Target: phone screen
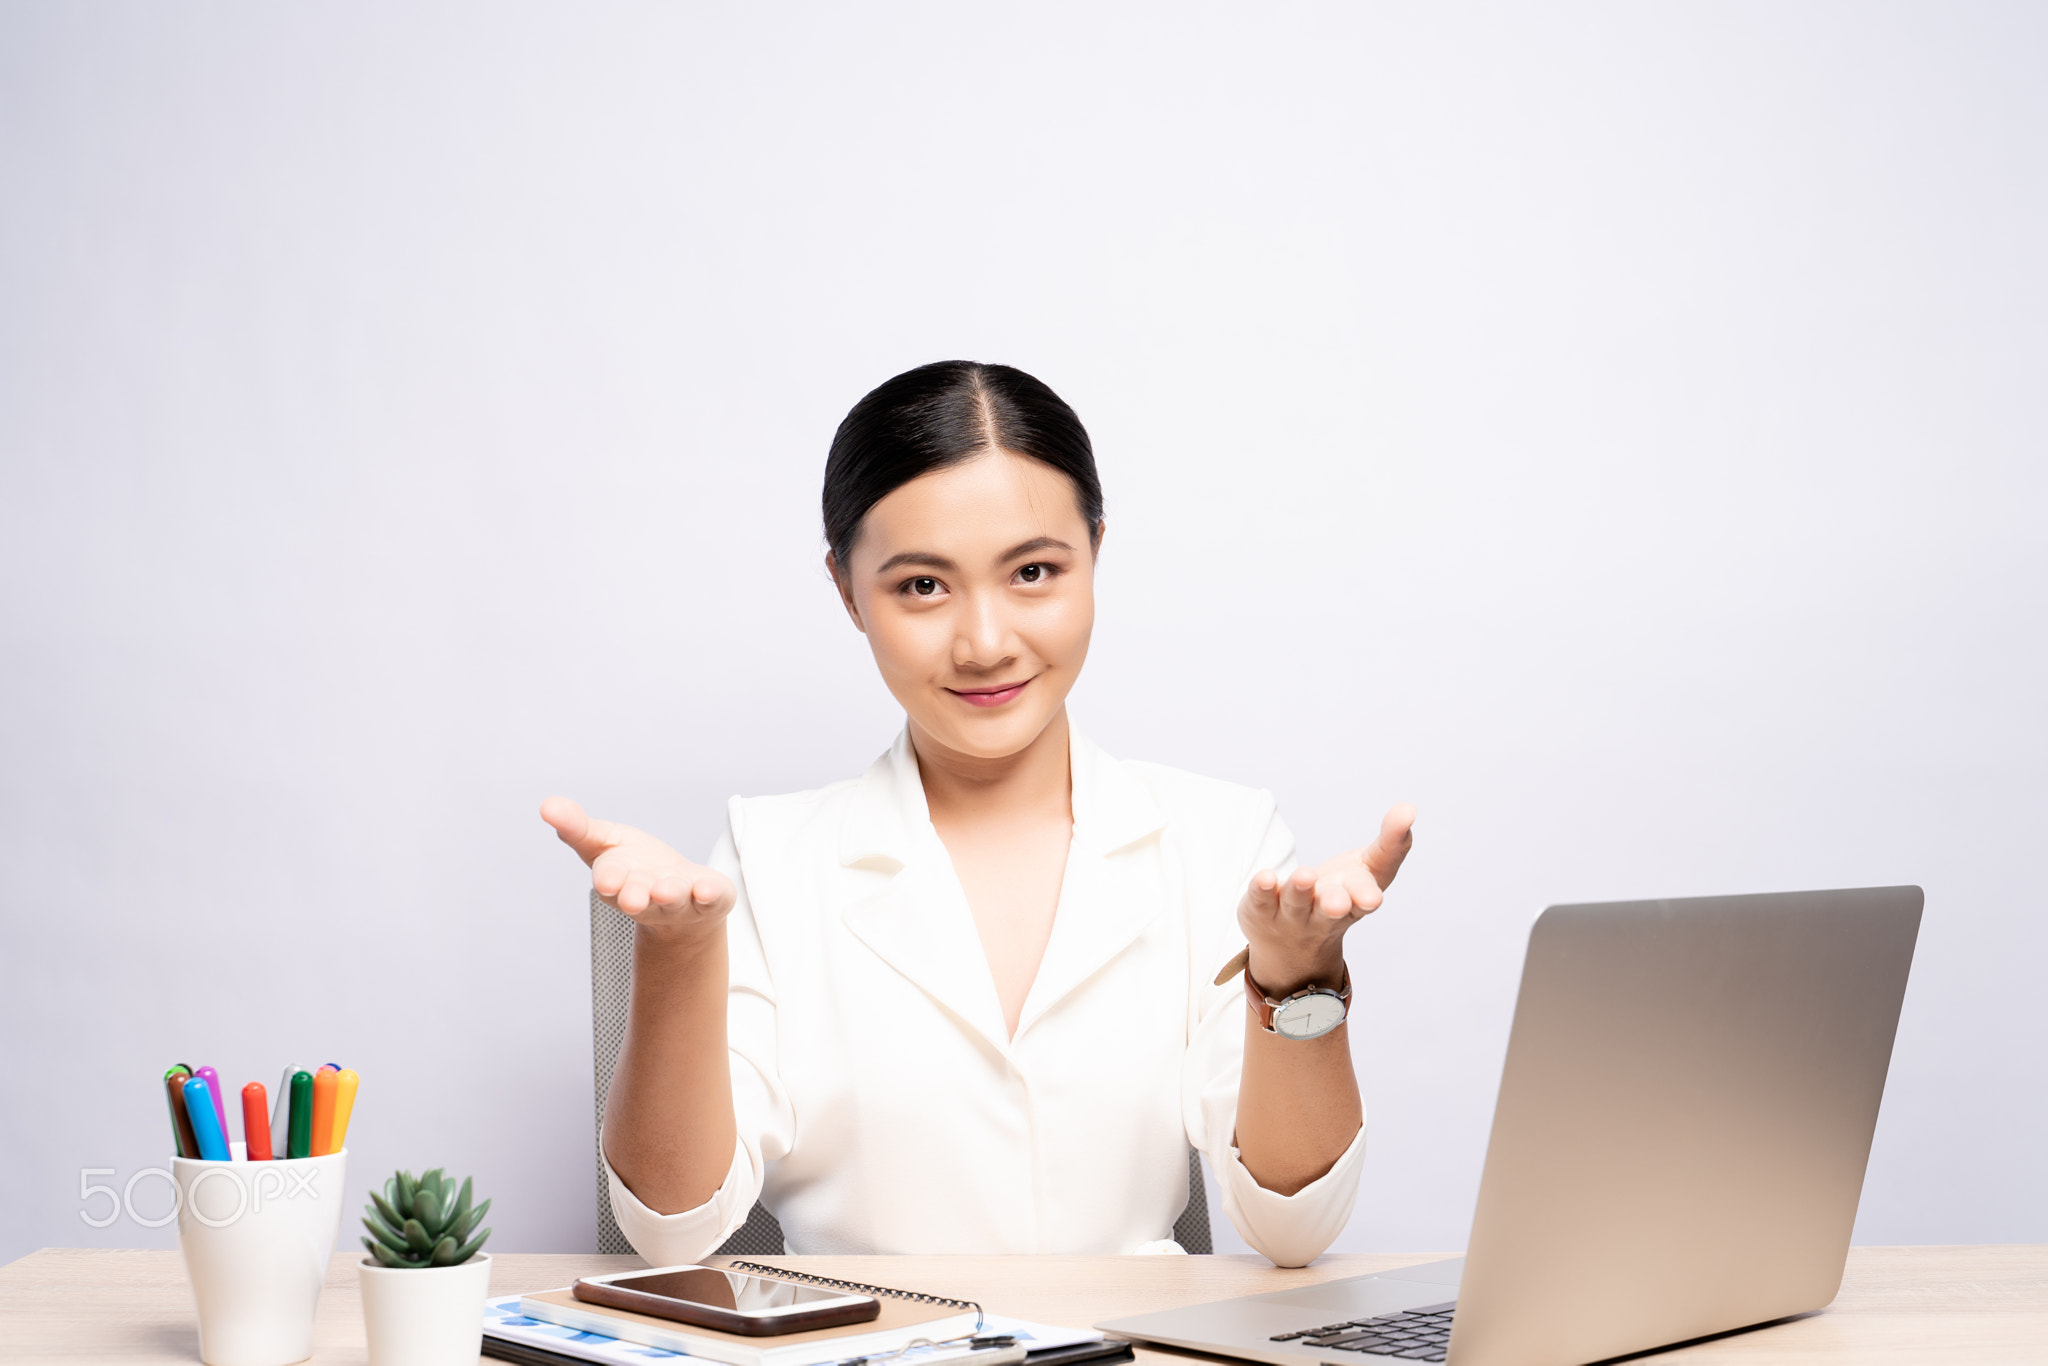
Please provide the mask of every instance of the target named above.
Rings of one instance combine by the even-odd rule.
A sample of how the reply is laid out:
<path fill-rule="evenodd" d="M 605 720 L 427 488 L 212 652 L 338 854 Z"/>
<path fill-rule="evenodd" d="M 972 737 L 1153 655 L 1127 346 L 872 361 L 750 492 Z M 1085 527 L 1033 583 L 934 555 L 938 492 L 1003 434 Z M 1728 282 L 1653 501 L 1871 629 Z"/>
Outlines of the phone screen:
<path fill-rule="evenodd" d="M 693 1268 L 682 1270 L 622 1276 L 610 1281 L 615 1285 L 673 1299 L 725 1310 L 743 1312 L 767 1310 L 846 1299 L 847 1292 L 788 1283 L 707 1268 Z"/>

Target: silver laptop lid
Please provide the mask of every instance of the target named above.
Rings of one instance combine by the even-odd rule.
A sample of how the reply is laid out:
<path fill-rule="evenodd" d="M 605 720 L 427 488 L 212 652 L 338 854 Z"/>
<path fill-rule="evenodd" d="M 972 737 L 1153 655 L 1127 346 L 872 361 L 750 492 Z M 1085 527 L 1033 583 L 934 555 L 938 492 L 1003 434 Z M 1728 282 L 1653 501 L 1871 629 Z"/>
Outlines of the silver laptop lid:
<path fill-rule="evenodd" d="M 1452 1366 L 1556 1366 L 1594 1361 L 1823 1307 L 1838 1291 L 1924 901 L 1917 886 L 1550 907 L 1532 929 L 1449 1347 Z"/>

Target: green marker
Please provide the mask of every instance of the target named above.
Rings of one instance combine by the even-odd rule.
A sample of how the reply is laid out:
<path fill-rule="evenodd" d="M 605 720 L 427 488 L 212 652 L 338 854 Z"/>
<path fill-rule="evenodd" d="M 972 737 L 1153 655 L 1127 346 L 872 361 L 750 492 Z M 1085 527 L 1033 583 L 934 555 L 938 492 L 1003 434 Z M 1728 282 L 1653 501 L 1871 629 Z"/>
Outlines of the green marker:
<path fill-rule="evenodd" d="M 309 1157 L 311 1144 L 313 1079 L 311 1074 L 303 1069 L 293 1073 L 290 1081 L 288 1138 L 286 1157 L 295 1159 Z"/>

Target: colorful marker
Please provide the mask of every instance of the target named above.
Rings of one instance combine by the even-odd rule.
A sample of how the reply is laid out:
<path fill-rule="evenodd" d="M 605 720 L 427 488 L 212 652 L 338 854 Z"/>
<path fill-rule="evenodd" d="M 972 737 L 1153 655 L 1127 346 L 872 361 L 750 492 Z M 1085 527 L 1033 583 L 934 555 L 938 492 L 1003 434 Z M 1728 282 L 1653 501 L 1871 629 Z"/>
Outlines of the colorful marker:
<path fill-rule="evenodd" d="M 252 1080 L 241 1090 L 245 1140 L 245 1155 L 249 1161 L 269 1161 L 273 1159 L 266 1092 L 262 1082 Z"/>
<path fill-rule="evenodd" d="M 309 1156 L 327 1156 L 332 1151 L 335 1104 L 339 1070 L 323 1066 L 313 1077 L 310 1144 Z"/>
<path fill-rule="evenodd" d="M 202 1065 L 194 1070 L 194 1075 L 203 1079 L 207 1082 L 217 1125 L 225 1140 L 230 1131 L 227 1122 L 224 1103 L 224 1091 L 217 1072 L 211 1065 Z"/>
<path fill-rule="evenodd" d="M 184 1081 L 185 1108 L 197 1141 L 198 1157 L 210 1161 L 228 1161 L 231 1156 L 225 1135 L 219 1127 L 206 1080 L 196 1075 Z"/>
<path fill-rule="evenodd" d="M 353 1070 L 344 1068 L 338 1073 L 332 1141 L 330 1147 L 330 1152 L 339 1152 L 343 1149 L 345 1137 L 360 1082 L 359 1074 Z"/>
<path fill-rule="evenodd" d="M 313 1098 L 313 1076 L 304 1070 L 298 1070 L 290 1078 L 289 1133 L 286 1157 L 294 1159 L 310 1156 Z"/>
<path fill-rule="evenodd" d="M 289 1121 L 291 1082 L 294 1075 L 307 1069 L 299 1065 L 289 1065 L 284 1068 L 274 1102 L 270 1128 L 271 1146 L 274 1157 L 281 1158 L 287 1154 L 289 1147 Z"/>
<path fill-rule="evenodd" d="M 189 1069 L 180 1064 L 167 1070 L 163 1077 L 174 1133 L 174 1143 L 178 1157 L 195 1158 L 199 1156 L 198 1143 L 185 1109 L 182 1086 L 190 1076 Z"/>

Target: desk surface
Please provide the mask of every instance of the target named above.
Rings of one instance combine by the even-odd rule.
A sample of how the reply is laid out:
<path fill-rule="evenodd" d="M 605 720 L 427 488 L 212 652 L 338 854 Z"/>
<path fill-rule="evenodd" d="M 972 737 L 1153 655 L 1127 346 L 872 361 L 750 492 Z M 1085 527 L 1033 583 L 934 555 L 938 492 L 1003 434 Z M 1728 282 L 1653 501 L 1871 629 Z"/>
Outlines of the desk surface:
<path fill-rule="evenodd" d="M 2048 1246 L 1996 1246 L 1860 1248 L 1851 1252 L 1843 1289 L 1834 1304 L 1819 1314 L 1649 1357 L 1654 1362 L 1740 1361 L 1748 1366 L 1806 1366 L 1811 1363 L 2042 1363 L 2048 1360 Z M 1083 1326 L 1111 1317 L 1377 1271 L 1434 1258 L 1397 1255 L 1328 1255 L 1307 1269 L 1279 1270 L 1254 1257 L 797 1257 L 765 1259 L 816 1273 L 976 1300 L 992 1311 L 1054 1324 Z M 195 1317 L 178 1252 L 46 1249 L 0 1268 L 0 1358 L 10 1363 L 138 1362 L 188 1364 L 197 1361 Z M 319 1306 L 315 1361 L 325 1366 L 366 1360 L 354 1252 L 335 1255 Z M 494 1257 L 493 1295 L 560 1287 L 576 1276 L 644 1266 L 638 1258 L 566 1254 L 505 1254 Z M 1187 1366 L 1209 1359 L 1170 1351 L 1141 1349 L 1141 1364 Z"/>

